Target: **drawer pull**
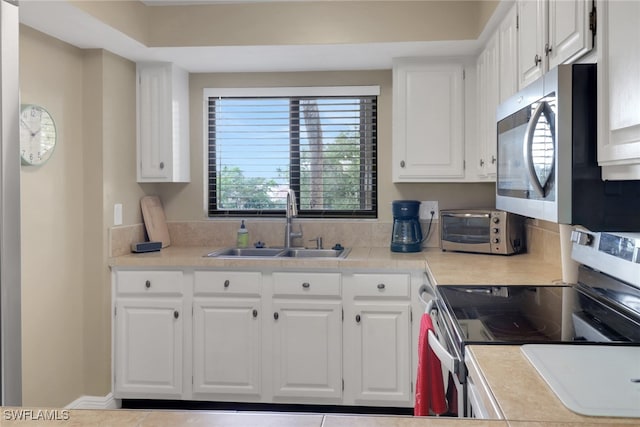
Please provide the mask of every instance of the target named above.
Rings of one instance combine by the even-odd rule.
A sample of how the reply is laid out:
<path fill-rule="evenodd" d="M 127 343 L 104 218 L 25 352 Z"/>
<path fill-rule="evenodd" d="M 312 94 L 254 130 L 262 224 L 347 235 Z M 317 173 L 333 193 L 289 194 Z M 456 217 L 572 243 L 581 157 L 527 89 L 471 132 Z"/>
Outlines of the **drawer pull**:
<path fill-rule="evenodd" d="M 252 313 L 254 318 L 256 318 L 258 316 L 258 312 L 257 309 L 253 309 L 253 312 Z"/>
<path fill-rule="evenodd" d="M 275 320 L 278 320 L 279 316 L 278 312 L 274 312 L 274 315 L 273 316 Z"/>
<path fill-rule="evenodd" d="M 357 323 L 360 323 L 361 319 L 361 317 L 359 314 L 355 316 L 355 319 Z"/>
<path fill-rule="evenodd" d="M 150 280 L 146 280 L 145 285 L 146 288 L 150 288 L 151 287 L 151 283 Z"/>
<path fill-rule="evenodd" d="M 230 286 L 230 282 L 228 279 L 224 281 L 224 287 L 227 288 Z"/>
<path fill-rule="evenodd" d="M 302 282 L 302 287 L 305 288 L 310 288 L 310 283 L 306 282 L 304 282 L 303 284 Z"/>
<path fill-rule="evenodd" d="M 178 319 L 179 317 L 179 313 L 176 309 L 173 314 L 175 319 Z"/>
<path fill-rule="evenodd" d="M 385 284 L 383 283 L 379 283 L 377 286 L 377 288 L 381 290 L 385 289 Z"/>

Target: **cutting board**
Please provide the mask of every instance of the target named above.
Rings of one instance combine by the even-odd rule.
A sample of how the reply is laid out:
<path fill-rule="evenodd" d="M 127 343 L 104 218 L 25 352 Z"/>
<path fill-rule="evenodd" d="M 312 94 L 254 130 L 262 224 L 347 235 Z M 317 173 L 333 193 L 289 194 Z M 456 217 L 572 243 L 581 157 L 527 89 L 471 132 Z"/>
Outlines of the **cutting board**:
<path fill-rule="evenodd" d="M 522 346 L 521 350 L 552 390 L 565 406 L 576 413 L 592 416 L 640 417 L 640 383 L 632 380 L 640 380 L 640 346 L 577 345 L 532 344 Z"/>
<path fill-rule="evenodd" d="M 141 198 L 141 209 L 146 230 L 150 241 L 162 242 L 162 247 L 164 248 L 170 246 L 170 238 L 168 228 L 166 222 L 166 218 L 162 204 L 158 196 L 145 196 Z"/>

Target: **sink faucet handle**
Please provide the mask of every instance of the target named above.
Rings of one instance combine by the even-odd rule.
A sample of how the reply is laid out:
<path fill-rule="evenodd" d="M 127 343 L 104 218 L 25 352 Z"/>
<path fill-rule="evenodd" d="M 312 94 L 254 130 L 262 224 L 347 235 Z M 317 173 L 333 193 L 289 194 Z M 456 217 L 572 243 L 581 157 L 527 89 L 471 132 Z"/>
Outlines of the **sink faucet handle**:
<path fill-rule="evenodd" d="M 303 231 L 302 224 L 298 224 L 299 231 L 295 232 L 292 231 L 291 233 L 291 237 L 294 238 L 302 238 L 303 236 Z"/>
<path fill-rule="evenodd" d="M 287 191 L 287 217 L 295 217 L 298 215 L 297 210 L 297 202 L 295 192 L 293 189 L 289 188 Z"/>
<path fill-rule="evenodd" d="M 317 237 L 313 239 L 308 240 L 311 242 L 315 242 L 316 244 L 316 249 L 323 249 L 323 241 L 322 237 Z"/>

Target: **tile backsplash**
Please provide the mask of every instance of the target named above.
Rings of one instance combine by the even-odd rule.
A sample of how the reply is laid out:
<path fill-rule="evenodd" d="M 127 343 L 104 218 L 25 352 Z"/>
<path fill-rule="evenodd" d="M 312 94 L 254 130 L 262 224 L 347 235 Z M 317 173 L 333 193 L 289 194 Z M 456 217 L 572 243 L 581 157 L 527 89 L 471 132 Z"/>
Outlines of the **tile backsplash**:
<path fill-rule="evenodd" d="M 314 247 L 316 237 L 322 237 L 324 247 L 329 248 L 338 243 L 346 247 L 389 247 L 391 235 L 392 223 L 372 220 L 308 220 L 300 219 L 294 221 L 294 231 L 302 225 L 303 239 L 293 242 L 308 247 Z M 235 245 L 237 229 L 240 225 L 240 219 L 226 219 L 205 221 L 174 221 L 168 222 L 171 244 L 175 246 L 196 246 L 214 248 Z M 527 219 L 526 225 L 527 252 L 551 264 L 561 265 L 559 229 L 557 224 L 539 220 Z M 246 219 L 245 224 L 250 233 L 249 238 L 250 244 L 260 241 L 269 246 L 282 246 L 284 238 L 284 220 L 268 219 Z M 131 244 L 146 240 L 146 235 L 143 223 L 134 225 L 113 227 L 110 231 L 111 235 L 111 256 L 120 256 L 131 253 Z M 429 248 L 439 248 L 439 224 L 434 220 L 429 237 L 423 246 Z M 428 231 L 428 223 L 422 222 L 423 234 Z"/>

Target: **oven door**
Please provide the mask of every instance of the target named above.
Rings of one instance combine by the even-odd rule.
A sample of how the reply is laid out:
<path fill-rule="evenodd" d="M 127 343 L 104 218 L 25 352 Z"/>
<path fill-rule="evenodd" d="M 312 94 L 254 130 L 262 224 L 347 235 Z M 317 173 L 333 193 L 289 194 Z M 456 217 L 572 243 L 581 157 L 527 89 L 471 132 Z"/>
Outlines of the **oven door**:
<path fill-rule="evenodd" d="M 491 217 L 489 212 L 471 211 L 466 212 L 458 211 L 441 211 L 441 249 L 445 250 L 462 251 L 485 253 L 491 253 L 490 231 L 491 229 Z"/>
<path fill-rule="evenodd" d="M 431 294 L 424 285 L 419 292 L 420 297 L 426 305 L 425 312 L 430 314 L 435 332 L 429 331 L 428 336 L 429 345 L 440 361 L 442 369 L 443 381 L 449 395 L 452 391 L 448 387 L 455 387 L 457 406 L 456 410 L 459 417 L 465 417 L 466 399 L 465 390 L 463 384 L 463 379 L 465 374 L 464 365 L 450 333 L 446 326 L 444 321 L 437 306 L 437 298 Z M 432 298 L 427 302 L 423 296 L 426 293 Z"/>

